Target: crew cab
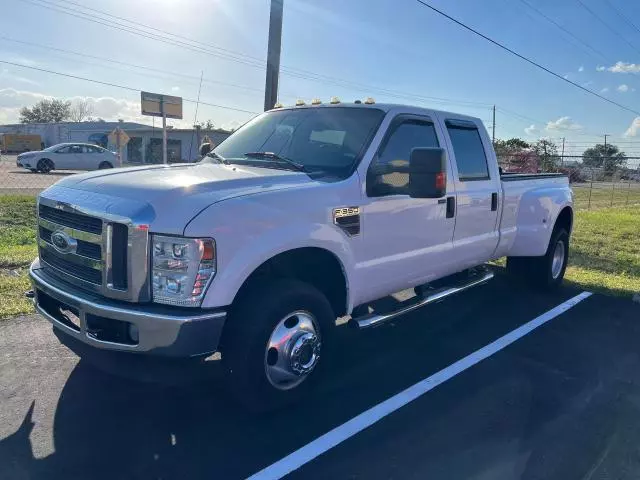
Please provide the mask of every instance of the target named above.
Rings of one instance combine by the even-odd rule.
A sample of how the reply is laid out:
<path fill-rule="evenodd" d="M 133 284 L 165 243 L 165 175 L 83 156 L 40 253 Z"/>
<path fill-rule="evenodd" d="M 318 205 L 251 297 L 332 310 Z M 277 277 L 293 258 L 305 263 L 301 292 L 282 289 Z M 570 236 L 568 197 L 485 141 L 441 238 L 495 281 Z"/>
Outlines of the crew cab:
<path fill-rule="evenodd" d="M 270 110 L 248 122 L 198 163 L 107 170 L 68 177 L 41 193 L 38 200 L 39 256 L 30 267 L 36 309 L 52 323 L 60 338 L 77 340 L 97 349 L 148 356 L 203 357 L 219 350 L 233 390 L 248 404 L 275 405 L 295 399 L 315 384 L 323 358 L 330 356 L 336 318 L 351 315 L 351 323 L 359 329 L 376 326 L 407 311 L 489 281 L 494 273 L 483 264 L 507 256 L 508 271 L 543 289 L 555 288 L 562 281 L 567 262 L 572 220 L 572 194 L 566 176 L 555 174 L 522 175 L 501 173 L 489 136 L 479 118 L 405 105 L 377 104 L 369 98 L 366 102 L 301 105 Z M 413 287 L 415 296 L 392 311 L 370 311 L 376 299 Z"/>

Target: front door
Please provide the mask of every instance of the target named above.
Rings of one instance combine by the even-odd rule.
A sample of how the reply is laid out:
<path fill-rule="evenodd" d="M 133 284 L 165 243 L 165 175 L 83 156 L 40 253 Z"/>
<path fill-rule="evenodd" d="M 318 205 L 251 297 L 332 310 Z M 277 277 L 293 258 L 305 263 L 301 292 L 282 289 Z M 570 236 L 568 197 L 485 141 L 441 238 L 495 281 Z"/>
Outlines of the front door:
<path fill-rule="evenodd" d="M 394 119 L 368 169 L 366 180 L 366 198 L 362 207 L 362 235 L 361 244 L 354 253 L 356 257 L 356 279 L 361 287 L 354 299 L 356 303 L 364 303 L 393 292 L 421 284 L 441 275 L 448 270 L 454 227 L 454 218 L 446 218 L 446 204 L 444 199 L 419 199 L 409 197 L 409 162 L 412 149 L 419 147 L 438 147 L 443 144 L 438 127 L 428 116 L 402 115 Z M 453 184 L 447 186 L 448 195 L 453 195 Z"/>
<path fill-rule="evenodd" d="M 55 151 L 52 160 L 54 161 L 55 167 L 57 170 L 71 169 L 73 163 L 71 151 L 72 145 L 66 145 Z"/>
<path fill-rule="evenodd" d="M 453 153 L 456 175 L 455 182 L 457 209 L 453 245 L 458 271 L 483 263 L 491 258 L 499 240 L 498 227 L 498 213 L 501 197 L 499 173 L 496 168 L 490 168 L 486 153 L 486 149 L 483 143 L 483 133 L 473 121 L 448 118 L 445 123 Z"/>

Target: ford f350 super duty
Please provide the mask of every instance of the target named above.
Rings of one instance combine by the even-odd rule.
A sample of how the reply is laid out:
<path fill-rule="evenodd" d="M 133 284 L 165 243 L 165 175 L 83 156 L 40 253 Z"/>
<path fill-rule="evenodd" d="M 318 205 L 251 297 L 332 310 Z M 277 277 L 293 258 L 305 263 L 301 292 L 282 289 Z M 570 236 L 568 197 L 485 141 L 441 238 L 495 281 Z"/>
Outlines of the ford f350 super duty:
<path fill-rule="evenodd" d="M 303 105 L 273 109 L 251 120 L 196 164 L 159 165 L 94 172 L 67 177 L 41 193 L 38 199 L 39 256 L 30 267 L 36 309 L 54 325 L 60 338 L 73 338 L 97 349 L 152 356 L 201 357 L 219 351 L 234 390 L 248 403 L 277 404 L 298 396 L 317 381 L 319 360 L 329 355 L 336 317 L 351 315 L 351 323 L 360 328 L 378 325 L 405 312 L 490 280 L 492 273 L 484 263 L 507 256 L 507 270 L 540 288 L 553 288 L 561 282 L 566 267 L 572 220 L 572 194 L 566 177 L 558 174 L 517 175 L 501 173 L 489 136 L 478 118 L 410 106 L 376 104 L 370 100 L 364 102 Z M 370 312 L 371 301 L 414 287 L 415 297 L 394 311 Z"/>

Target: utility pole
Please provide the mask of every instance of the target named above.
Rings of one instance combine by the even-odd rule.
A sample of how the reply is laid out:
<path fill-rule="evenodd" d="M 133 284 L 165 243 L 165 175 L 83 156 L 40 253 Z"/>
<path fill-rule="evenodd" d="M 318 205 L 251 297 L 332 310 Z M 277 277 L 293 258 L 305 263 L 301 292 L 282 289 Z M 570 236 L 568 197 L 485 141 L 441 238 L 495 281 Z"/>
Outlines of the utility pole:
<path fill-rule="evenodd" d="M 271 0 L 268 42 L 264 107 L 265 111 L 272 109 L 277 102 L 280 61 L 283 12 L 283 0 Z"/>
<path fill-rule="evenodd" d="M 492 126 L 492 143 L 495 144 L 495 137 L 496 117 L 496 106 L 494 105 L 492 110 L 493 114 L 492 121 L 493 119 Z"/>
<path fill-rule="evenodd" d="M 561 167 L 565 166 L 564 165 L 564 160 L 565 142 L 565 137 L 563 137 L 562 140 L 562 145 L 561 162 Z"/>

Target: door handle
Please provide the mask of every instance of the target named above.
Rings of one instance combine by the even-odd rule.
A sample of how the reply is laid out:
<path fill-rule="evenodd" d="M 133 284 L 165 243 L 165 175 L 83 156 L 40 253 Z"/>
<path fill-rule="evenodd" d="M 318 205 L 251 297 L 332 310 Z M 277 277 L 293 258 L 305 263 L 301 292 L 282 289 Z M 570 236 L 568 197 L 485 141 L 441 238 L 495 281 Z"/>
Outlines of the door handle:
<path fill-rule="evenodd" d="M 446 218 L 453 218 L 455 215 L 456 203 L 454 195 L 449 197 L 447 197 L 446 202 L 447 206 L 446 207 Z"/>
<path fill-rule="evenodd" d="M 498 194 L 497 192 L 493 192 L 491 195 L 491 211 L 495 211 L 497 210 L 498 202 Z"/>

